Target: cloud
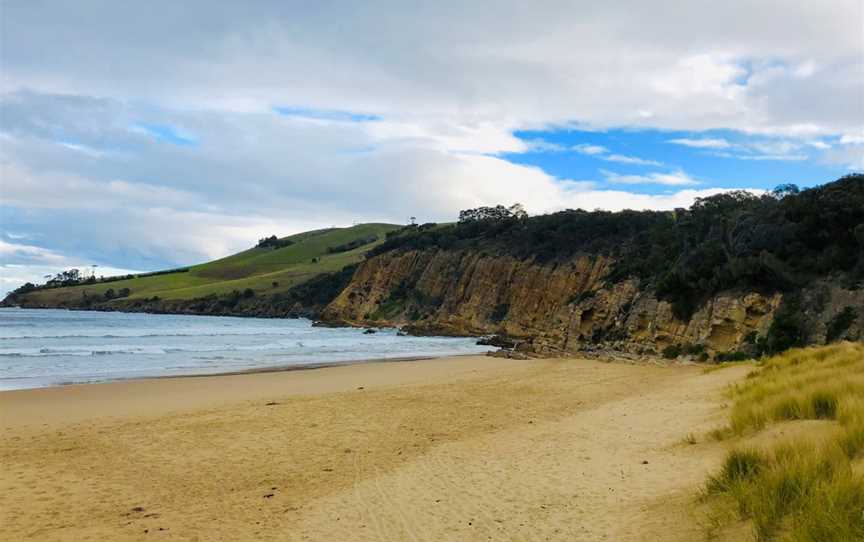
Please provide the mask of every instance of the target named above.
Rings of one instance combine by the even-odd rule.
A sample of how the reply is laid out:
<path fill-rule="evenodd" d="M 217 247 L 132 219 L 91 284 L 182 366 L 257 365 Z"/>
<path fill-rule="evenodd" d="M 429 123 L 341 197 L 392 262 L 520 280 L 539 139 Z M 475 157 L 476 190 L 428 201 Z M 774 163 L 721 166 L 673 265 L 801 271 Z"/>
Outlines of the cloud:
<path fill-rule="evenodd" d="M 695 135 L 674 142 L 756 161 L 814 155 L 832 163 L 855 164 L 864 109 L 861 92 L 860 22 L 864 9 L 856 0 L 837 0 L 830 9 L 814 10 L 807 1 L 677 2 L 557 2 L 529 10 L 515 0 L 498 1 L 493 14 L 481 4 L 444 1 L 419 16 L 416 7 L 404 2 L 298 4 L 263 0 L 252 5 L 190 0 L 179 3 L 78 2 L 66 3 L 13 2 L 4 4 L 3 76 L 0 80 L 0 161 L 3 231 L 25 232 L 57 254 L 141 270 L 190 263 L 244 248 L 260 236 L 362 220 L 404 221 L 408 215 L 448 221 L 466 206 L 522 201 L 534 212 L 577 206 L 668 208 L 685 204 L 703 190 L 649 195 L 597 189 L 598 181 L 617 182 L 637 192 L 645 186 L 687 187 L 698 182 L 680 171 L 565 180 L 503 158 L 511 152 L 576 152 L 613 164 L 657 167 L 663 164 L 651 157 L 585 143 L 569 150 L 551 142 L 522 140 L 513 133 L 561 129 L 601 130 L 616 128 L 684 131 Z M 725 129 L 747 140 L 786 140 L 801 144 L 781 151 L 743 146 L 709 146 L 700 132 Z"/>
<path fill-rule="evenodd" d="M 504 125 L 548 125 L 578 121 L 592 126 L 634 126 L 700 130 L 719 127 L 758 131 L 808 125 L 825 134 L 854 128 L 864 106 L 859 98 L 861 2 L 838 0 L 830 10 L 813 10 L 805 0 L 787 2 L 746 0 L 732 4 L 699 2 L 617 3 L 599 7 L 585 2 L 554 2 L 546 8 L 527 11 L 516 0 L 497 2 L 493 17 L 484 6 L 444 1 L 420 17 L 410 4 L 387 2 L 361 6 L 344 1 L 298 7 L 264 0 L 253 8 L 237 5 L 213 10 L 210 2 L 191 0 L 180 5 L 166 2 L 144 5 L 89 3 L 46 7 L 26 2 L 5 5 L 4 87 L 139 100 L 182 109 L 208 109 L 258 112 L 286 106 L 300 110 L 349 112 L 385 118 L 400 116 L 459 118 L 459 123 L 485 120 Z M 675 22 L 667 17 L 669 9 L 677 14 Z M 350 27 L 333 23 L 348 18 Z"/>
<path fill-rule="evenodd" d="M 708 150 L 715 156 L 744 160 L 763 161 L 801 161 L 806 160 L 810 157 L 804 151 L 808 149 L 816 149 L 823 151 L 830 149 L 831 145 L 824 141 L 817 139 L 788 139 L 790 138 L 775 137 L 767 139 L 752 139 L 733 143 L 723 138 L 679 138 L 670 140 L 666 142 L 694 148 Z"/>
<path fill-rule="evenodd" d="M 609 183 L 617 184 L 640 185 L 647 184 L 651 185 L 684 186 L 697 185 L 701 183 L 693 179 L 682 171 L 678 171 L 670 173 L 653 173 L 646 175 L 622 175 L 611 171 L 603 170 L 602 172 Z"/>
<path fill-rule="evenodd" d="M 65 269 L 75 268 L 91 270 L 95 269 L 97 273 L 106 276 L 135 273 L 136 271 L 104 265 L 67 256 L 53 250 L 38 246 L 6 241 L 0 238 L 0 284 L 0 295 L 4 295 L 9 291 L 27 282 L 39 283 L 44 282 L 46 275 L 54 275 Z M 16 236 L 7 234 L 6 237 L 14 241 Z"/>
<path fill-rule="evenodd" d="M 663 166 L 661 162 L 629 156 L 616 154 L 610 154 L 601 158 L 606 161 L 637 165 L 652 166 Z"/>
<path fill-rule="evenodd" d="M 586 155 L 601 155 L 609 152 L 607 148 L 599 145 L 585 144 L 579 144 L 572 147 L 572 149 L 578 153 Z"/>
<path fill-rule="evenodd" d="M 676 139 L 672 139 L 667 142 L 695 148 L 706 149 L 723 149 L 728 148 L 732 145 L 727 140 L 720 138 L 706 138 L 700 139 L 678 138 Z"/>
<path fill-rule="evenodd" d="M 535 139 L 527 139 L 523 140 L 526 146 L 525 148 L 525 152 L 539 152 L 543 153 L 550 152 L 552 153 L 563 152 L 567 150 L 565 146 L 537 138 Z"/>
<path fill-rule="evenodd" d="M 661 162 L 630 156 L 613 153 L 607 148 L 601 145 L 589 144 L 578 144 L 570 148 L 580 154 L 591 156 L 604 161 L 621 163 L 633 165 L 652 166 L 664 166 Z"/>
<path fill-rule="evenodd" d="M 803 161 L 808 159 L 808 156 L 803 154 L 755 154 L 753 155 L 741 154 L 730 155 L 730 157 L 743 160 L 766 161 Z"/>
<path fill-rule="evenodd" d="M 16 243 L 11 243 L 0 239 L 0 257 L 5 261 L 61 265 L 68 260 L 63 256 L 51 250 L 36 246 Z"/>
<path fill-rule="evenodd" d="M 853 133 L 843 134 L 840 140 L 840 144 L 859 144 L 864 143 L 864 130 L 860 133 Z"/>

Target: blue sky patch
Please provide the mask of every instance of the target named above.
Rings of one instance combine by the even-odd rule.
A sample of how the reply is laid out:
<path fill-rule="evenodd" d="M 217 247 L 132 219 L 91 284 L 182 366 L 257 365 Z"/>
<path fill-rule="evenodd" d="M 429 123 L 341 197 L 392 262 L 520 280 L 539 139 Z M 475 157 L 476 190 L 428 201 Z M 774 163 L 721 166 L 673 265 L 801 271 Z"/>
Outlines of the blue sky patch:
<path fill-rule="evenodd" d="M 713 130 L 700 132 L 615 129 L 604 131 L 563 130 L 559 131 L 519 131 L 514 134 L 528 144 L 528 152 L 503 154 L 510 162 L 535 166 L 560 179 L 595 182 L 599 188 L 621 189 L 621 184 L 627 184 L 627 190 L 647 194 L 661 193 L 687 186 L 695 188 L 755 188 L 770 189 L 781 183 L 795 183 L 804 188 L 833 180 L 847 172 L 843 166 L 822 163 L 815 159 L 817 152 L 832 146 L 831 138 L 804 140 L 754 136 L 730 130 Z"/>
<path fill-rule="evenodd" d="M 184 133 L 173 127 L 168 125 L 143 123 L 135 124 L 135 128 L 142 130 L 160 141 L 182 146 L 197 146 L 199 140 L 188 134 Z"/>
<path fill-rule="evenodd" d="M 308 108 L 298 107 L 276 107 L 272 110 L 281 115 L 291 117 L 296 117 L 320 120 L 325 120 L 347 122 L 369 122 L 381 120 L 380 116 L 376 115 L 346 111 Z"/>

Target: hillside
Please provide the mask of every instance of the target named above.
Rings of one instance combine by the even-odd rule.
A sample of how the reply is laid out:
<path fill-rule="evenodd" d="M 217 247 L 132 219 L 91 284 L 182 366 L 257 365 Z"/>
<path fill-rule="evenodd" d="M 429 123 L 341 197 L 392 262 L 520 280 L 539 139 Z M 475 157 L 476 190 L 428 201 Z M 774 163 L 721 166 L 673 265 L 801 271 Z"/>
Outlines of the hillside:
<path fill-rule="evenodd" d="M 689 355 L 698 359 L 732 359 L 782 351 L 792 346 L 864 338 L 864 175 L 852 175 L 803 192 L 792 186 L 779 187 L 774 193 L 758 196 L 744 192 L 731 192 L 699 200 L 690 208 L 668 212 L 612 212 L 574 210 L 528 218 L 501 207 L 464 211 L 460 223 L 442 228 L 407 227 L 390 234 L 387 241 L 371 251 L 346 288 L 323 312 L 324 321 L 357 325 L 401 325 L 416 333 L 455 334 L 499 334 L 518 342 L 522 349 L 549 354 L 607 349 L 639 355 Z"/>
<path fill-rule="evenodd" d="M 384 241 L 386 233 L 398 227 L 390 224 L 362 224 L 347 228 L 335 228 L 306 232 L 279 239 L 281 246 L 258 246 L 218 260 L 189 267 L 122 279 L 116 277 L 96 282 L 62 287 L 42 288 L 10 295 L 4 303 L 32 307 L 96 308 L 106 310 L 145 310 L 211 313 L 245 313 L 244 305 L 256 305 L 259 309 L 292 297 L 287 293 L 298 286 L 336 274 L 362 260 L 366 252 Z M 204 300 L 219 300 L 218 306 L 208 307 Z"/>

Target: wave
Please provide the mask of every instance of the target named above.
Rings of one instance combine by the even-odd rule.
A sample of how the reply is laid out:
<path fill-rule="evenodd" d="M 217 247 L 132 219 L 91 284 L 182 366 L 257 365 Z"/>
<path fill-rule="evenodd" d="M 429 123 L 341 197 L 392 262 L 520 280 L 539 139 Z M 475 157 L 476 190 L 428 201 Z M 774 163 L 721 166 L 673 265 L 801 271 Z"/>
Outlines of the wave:
<path fill-rule="evenodd" d="M 293 354 L 305 349 L 304 343 L 297 341 L 282 341 L 259 344 L 236 345 L 228 344 L 209 345 L 205 344 L 163 345 L 92 345 L 57 347 L 32 347 L 0 349 L 0 358 L 42 357 L 53 356 L 90 356 L 117 355 L 191 353 L 224 352 L 265 352 L 270 351 L 280 354 Z M 328 348 L 320 348 L 321 352 L 326 352 Z"/>
<path fill-rule="evenodd" d="M 0 352 L 0 357 L 13 358 L 47 357 L 52 356 L 99 356 L 122 355 L 160 355 L 185 352 L 196 353 L 223 351 L 237 351 L 236 347 L 229 346 L 211 347 L 200 347 L 192 346 L 184 347 L 144 346 L 140 347 L 132 346 L 119 346 L 115 347 L 103 346 L 76 348 L 72 347 L 66 348 L 54 348 L 24 349 Z"/>
<path fill-rule="evenodd" d="M 296 330 L 288 332 L 280 332 L 274 331 L 242 333 L 159 333 L 129 334 L 74 334 L 52 335 L 34 335 L 6 336 L 0 337 L 0 341 L 5 340 L 26 340 L 49 339 L 73 339 L 77 338 L 100 339 L 124 339 L 147 338 L 172 337 L 232 337 L 241 336 L 245 337 L 268 336 L 280 336 L 287 337 L 299 334 Z"/>

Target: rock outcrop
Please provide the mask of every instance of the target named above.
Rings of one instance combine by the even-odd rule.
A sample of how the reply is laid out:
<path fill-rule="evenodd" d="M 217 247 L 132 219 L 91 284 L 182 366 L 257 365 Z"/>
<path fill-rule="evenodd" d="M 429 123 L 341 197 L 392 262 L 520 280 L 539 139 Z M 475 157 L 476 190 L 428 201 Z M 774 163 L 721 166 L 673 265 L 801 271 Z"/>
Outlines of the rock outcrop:
<path fill-rule="evenodd" d="M 671 345 L 695 346 L 709 354 L 744 351 L 759 337 L 765 336 L 782 302 L 784 295 L 744 291 L 726 291 L 700 301 L 698 310 L 687 321 L 676 318 L 669 303 L 656 298 L 650 290 L 641 288 L 635 279 L 608 285 L 604 280 L 614 261 L 601 255 L 581 255 L 563 262 L 542 264 L 505 256 L 494 256 L 475 251 L 431 250 L 394 251 L 378 255 L 361 264 L 345 289 L 322 311 L 323 322 L 364 326 L 401 326 L 413 333 L 464 335 L 500 334 L 519 342 L 519 348 L 546 355 L 603 349 L 640 354 L 658 354 Z M 811 303 L 806 319 L 811 341 L 823 342 L 828 324 L 845 306 L 864 307 L 864 291 L 845 290 L 827 282 L 809 288 L 805 296 L 822 295 L 821 307 Z M 861 316 L 845 333 L 851 340 L 864 336 Z"/>

